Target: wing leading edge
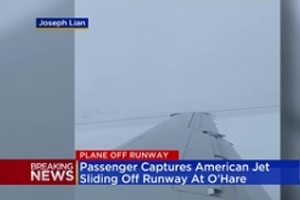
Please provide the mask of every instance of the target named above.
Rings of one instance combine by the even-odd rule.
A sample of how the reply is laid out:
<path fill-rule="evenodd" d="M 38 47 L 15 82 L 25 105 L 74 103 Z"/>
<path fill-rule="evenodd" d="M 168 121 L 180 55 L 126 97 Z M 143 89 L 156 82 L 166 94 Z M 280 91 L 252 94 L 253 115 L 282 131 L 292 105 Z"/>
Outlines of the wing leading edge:
<path fill-rule="evenodd" d="M 240 157 L 234 149 L 231 143 L 224 139 L 224 136 L 218 132 L 217 128 L 212 118 L 208 113 L 192 113 L 178 114 L 174 115 L 169 119 L 158 125 L 150 129 L 143 134 L 122 145 L 119 149 L 179 149 L 181 159 L 240 159 Z M 83 199 L 89 197 L 95 197 L 95 199 L 126 200 L 149 200 L 228 200 L 271 200 L 261 186 L 253 185 L 216 185 L 212 186 L 206 185 L 186 185 L 182 186 L 178 185 L 170 186 L 119 186 L 113 186 L 77 187 L 75 196 L 79 199 Z"/>

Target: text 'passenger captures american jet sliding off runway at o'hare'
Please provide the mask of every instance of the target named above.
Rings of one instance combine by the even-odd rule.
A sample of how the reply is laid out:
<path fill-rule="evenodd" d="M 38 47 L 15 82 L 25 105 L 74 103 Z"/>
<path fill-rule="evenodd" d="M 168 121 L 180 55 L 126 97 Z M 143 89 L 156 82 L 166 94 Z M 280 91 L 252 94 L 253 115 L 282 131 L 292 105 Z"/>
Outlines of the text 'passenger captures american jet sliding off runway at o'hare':
<path fill-rule="evenodd" d="M 179 160 L 179 156 L 180 152 L 176 150 L 78 150 L 74 160 L 41 159 L 11 160 L 13 159 L 0 160 L 0 184 L 3 185 L 207 185 L 220 184 L 227 185 L 231 184 L 238 185 L 260 185 L 264 184 L 277 185 L 282 184 L 297 185 L 300 183 L 299 174 L 299 160 Z"/>

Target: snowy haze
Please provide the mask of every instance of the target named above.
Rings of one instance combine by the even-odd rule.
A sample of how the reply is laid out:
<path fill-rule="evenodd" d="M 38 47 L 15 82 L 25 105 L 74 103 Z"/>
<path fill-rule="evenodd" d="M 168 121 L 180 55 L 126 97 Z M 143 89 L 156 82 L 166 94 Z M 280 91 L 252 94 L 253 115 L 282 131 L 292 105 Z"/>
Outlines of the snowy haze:
<path fill-rule="evenodd" d="M 278 105 L 279 99 L 279 2 L 275 1 L 76 1 L 76 15 L 90 17 L 90 27 L 88 31 L 76 32 L 76 122 L 96 120 L 103 115 L 141 115 L 141 116 L 160 113 L 179 112 L 268 105 Z"/>

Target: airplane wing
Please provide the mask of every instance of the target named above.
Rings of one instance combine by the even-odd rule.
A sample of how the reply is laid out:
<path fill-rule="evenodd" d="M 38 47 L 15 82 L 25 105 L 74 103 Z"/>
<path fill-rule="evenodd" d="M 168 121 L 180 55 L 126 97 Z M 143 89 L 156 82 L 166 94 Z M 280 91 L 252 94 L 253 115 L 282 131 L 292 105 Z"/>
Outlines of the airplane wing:
<path fill-rule="evenodd" d="M 180 159 L 240 159 L 240 157 L 234 149 L 231 143 L 224 139 L 223 135 L 219 133 L 211 116 L 207 113 L 188 113 L 184 114 L 175 114 L 169 119 L 145 132 L 145 133 L 131 140 L 117 149 L 178 149 L 180 152 Z M 115 186 L 100 186 L 86 187 L 78 186 L 76 190 L 76 198 L 82 199 L 125 200 L 271 200 L 261 186 L 255 185 L 175 185 L 171 186 L 167 185 L 152 186 L 130 186 L 119 185 Z"/>

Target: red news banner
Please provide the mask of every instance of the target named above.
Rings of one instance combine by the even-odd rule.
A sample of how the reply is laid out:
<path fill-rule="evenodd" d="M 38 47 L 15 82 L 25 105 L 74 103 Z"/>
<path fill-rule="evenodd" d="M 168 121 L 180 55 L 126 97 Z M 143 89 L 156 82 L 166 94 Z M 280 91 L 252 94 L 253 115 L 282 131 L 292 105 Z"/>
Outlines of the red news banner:
<path fill-rule="evenodd" d="M 64 185 L 72 185 L 76 184 L 76 160 L 14 160 L 8 159 L 6 160 L 0 160 L 0 184 L 3 185 Z"/>
<path fill-rule="evenodd" d="M 179 158 L 179 151 L 177 150 L 118 150 L 107 150 L 103 151 L 83 150 L 78 150 L 80 151 L 76 151 L 76 159 L 79 160 L 178 160 Z"/>
<path fill-rule="evenodd" d="M 20 159 L 16 160 L 12 159 L 0 159 L 0 185 L 77 185 L 77 161 L 80 160 L 151 160 L 179 160 L 179 150 L 79 150 L 75 152 L 77 158 L 73 160 L 67 159 Z"/>

